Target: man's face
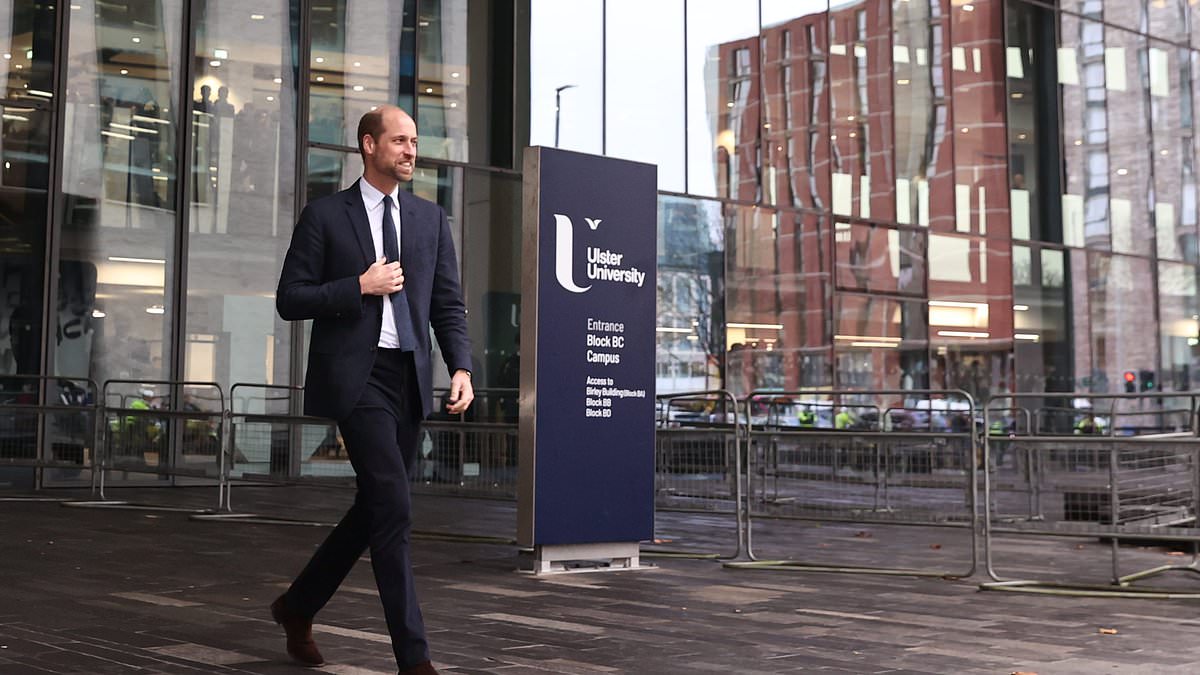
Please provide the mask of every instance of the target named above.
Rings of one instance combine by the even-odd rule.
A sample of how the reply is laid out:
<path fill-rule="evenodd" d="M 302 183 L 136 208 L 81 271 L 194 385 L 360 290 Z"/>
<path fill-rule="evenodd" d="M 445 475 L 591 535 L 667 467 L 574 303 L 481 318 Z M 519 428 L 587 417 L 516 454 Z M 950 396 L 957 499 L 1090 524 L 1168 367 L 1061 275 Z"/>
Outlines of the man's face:
<path fill-rule="evenodd" d="M 368 139 L 364 145 L 368 152 L 368 160 L 375 170 L 398 181 L 407 181 L 412 180 L 417 152 L 416 125 L 409 115 L 399 110 L 388 110 L 383 115 L 383 130 L 377 139 Z"/>

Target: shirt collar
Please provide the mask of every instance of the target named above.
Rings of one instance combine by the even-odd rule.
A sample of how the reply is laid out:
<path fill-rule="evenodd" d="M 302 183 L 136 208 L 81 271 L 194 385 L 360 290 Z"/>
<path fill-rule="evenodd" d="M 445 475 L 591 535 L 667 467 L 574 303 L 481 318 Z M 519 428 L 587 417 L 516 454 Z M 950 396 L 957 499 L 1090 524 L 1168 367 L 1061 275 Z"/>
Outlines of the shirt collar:
<path fill-rule="evenodd" d="M 373 209 L 380 205 L 385 195 L 385 194 L 372 185 L 364 177 L 359 180 L 360 189 L 364 202 L 368 209 Z M 398 206 L 398 201 L 399 185 L 397 185 L 390 194 L 392 198 L 393 204 Z"/>

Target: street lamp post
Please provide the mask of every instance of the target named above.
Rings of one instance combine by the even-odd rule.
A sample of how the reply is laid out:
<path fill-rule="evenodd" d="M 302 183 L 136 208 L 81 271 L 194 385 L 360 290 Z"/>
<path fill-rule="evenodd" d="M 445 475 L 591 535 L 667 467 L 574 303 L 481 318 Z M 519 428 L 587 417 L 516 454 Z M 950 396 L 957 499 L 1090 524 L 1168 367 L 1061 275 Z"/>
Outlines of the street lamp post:
<path fill-rule="evenodd" d="M 567 85 L 563 85 L 556 88 L 555 128 L 555 133 L 554 144 L 557 148 L 559 144 L 559 129 L 561 102 L 561 92 L 566 89 L 573 88 L 578 85 L 569 84 Z"/>

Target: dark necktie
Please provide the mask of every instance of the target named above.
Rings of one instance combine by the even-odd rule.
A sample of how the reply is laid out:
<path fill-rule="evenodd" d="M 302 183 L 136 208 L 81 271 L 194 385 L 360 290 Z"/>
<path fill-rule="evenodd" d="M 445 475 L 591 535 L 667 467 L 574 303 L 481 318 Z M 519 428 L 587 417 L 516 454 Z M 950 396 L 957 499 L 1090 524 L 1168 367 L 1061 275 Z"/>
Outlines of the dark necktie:
<path fill-rule="evenodd" d="M 394 321 L 400 349 L 406 351 L 415 351 L 417 346 L 416 334 L 414 330 L 405 290 L 400 291 L 390 294 L 389 298 L 392 304 Z M 392 218 L 392 200 L 389 194 L 383 197 L 383 214 L 382 223 L 384 255 L 389 263 L 399 260 L 399 250 L 394 222 Z"/>

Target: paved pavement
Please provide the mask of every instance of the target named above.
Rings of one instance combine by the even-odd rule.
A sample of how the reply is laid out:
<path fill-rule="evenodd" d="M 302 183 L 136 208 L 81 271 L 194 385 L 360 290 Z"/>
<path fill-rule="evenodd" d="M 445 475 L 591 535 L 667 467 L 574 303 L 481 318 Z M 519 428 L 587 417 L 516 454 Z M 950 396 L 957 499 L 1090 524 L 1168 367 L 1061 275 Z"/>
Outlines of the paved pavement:
<path fill-rule="evenodd" d="M 655 570 L 534 577 L 514 571 L 527 561 L 507 539 L 514 530 L 515 508 L 511 502 L 426 496 L 416 499 L 419 530 L 501 536 L 495 541 L 424 535 L 413 544 L 416 573 L 436 664 L 443 673 L 914 673 L 1200 673 L 1200 601 L 1058 597 L 978 591 L 978 582 L 922 577 L 730 569 L 711 559 L 655 558 Z M 325 527 L 196 521 L 183 511 L 65 508 L 59 500 L 77 495 L 60 492 L 27 495 L 0 492 L 0 673 L 300 673 L 283 655 L 283 638 L 265 610 L 325 535 Z M 755 531 L 765 548 L 832 562 L 897 563 L 927 567 L 969 565 L 969 557 L 951 543 L 967 533 L 934 528 L 774 523 Z M 329 663 L 317 671 L 342 674 L 395 672 L 368 560 L 362 561 L 317 621 L 316 639 Z M 1003 543 L 997 564 L 1018 574 L 1043 572 L 1105 574 L 1108 546 L 1087 540 L 1031 539 Z M 238 489 L 235 503 L 250 512 L 332 521 L 351 499 L 347 491 L 292 487 Z M 729 548 L 730 519 L 722 514 L 660 514 L 659 528 L 683 548 Z M 214 492 L 177 489 L 109 493 L 149 503 L 207 506 Z M 1148 565 L 1181 560 L 1162 548 L 1129 549 L 1131 562 Z M 1182 577 L 1169 582 L 1181 589 L 1200 591 L 1200 581 Z"/>

